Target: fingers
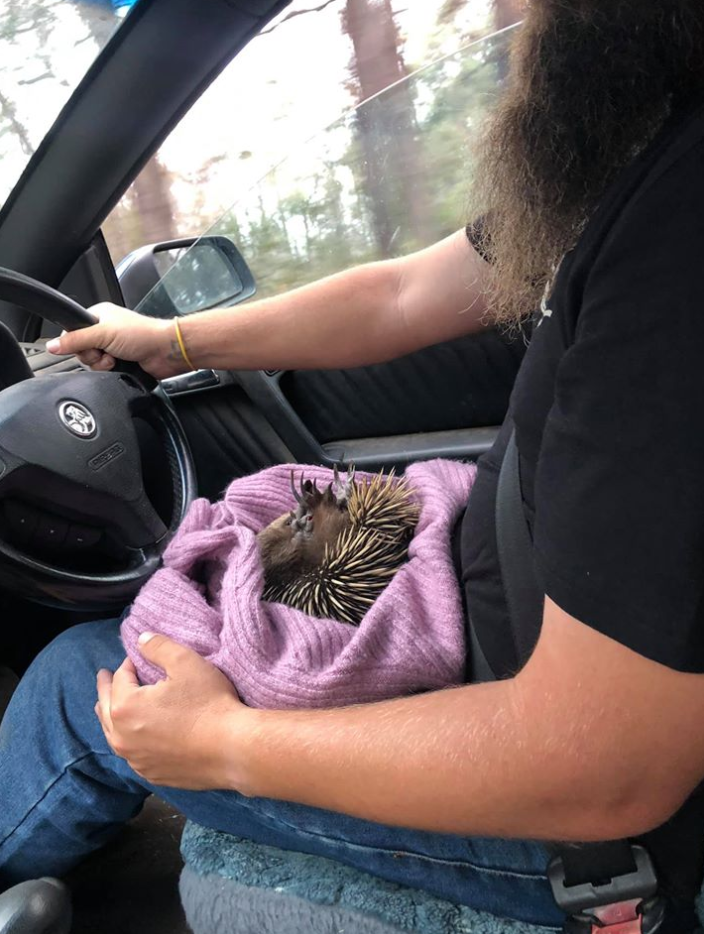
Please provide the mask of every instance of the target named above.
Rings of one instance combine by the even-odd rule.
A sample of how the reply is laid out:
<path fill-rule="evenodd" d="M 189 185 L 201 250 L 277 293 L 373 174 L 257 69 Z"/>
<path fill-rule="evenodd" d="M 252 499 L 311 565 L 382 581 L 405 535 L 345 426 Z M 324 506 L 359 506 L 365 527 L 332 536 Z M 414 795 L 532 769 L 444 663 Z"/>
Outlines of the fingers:
<path fill-rule="evenodd" d="M 75 354 L 81 362 L 95 371 L 109 371 L 115 367 L 116 361 L 114 356 L 100 349 L 100 343 L 109 343 L 108 339 L 98 331 L 97 326 L 72 332 L 66 332 L 60 337 L 47 342 L 46 347 L 49 352 L 59 355 L 66 355 Z"/>
<path fill-rule="evenodd" d="M 64 332 L 59 338 L 55 338 L 47 342 L 46 347 L 48 352 L 59 355 L 68 355 L 101 350 L 103 344 L 107 344 L 105 331 L 101 324 L 92 326 L 68 332 Z"/>
<path fill-rule="evenodd" d="M 58 337 L 47 342 L 46 347 L 48 352 L 59 355 L 78 355 L 82 362 L 95 369 L 111 369 L 114 365 L 114 357 L 104 353 L 115 337 L 115 321 L 130 313 L 125 309 L 108 302 L 104 302 L 91 307 L 89 311 L 96 321 L 95 325 L 71 331 L 65 331 Z"/>
<path fill-rule="evenodd" d="M 138 642 L 140 651 L 144 658 L 161 668 L 169 675 L 174 674 L 185 667 L 190 667 L 196 664 L 200 665 L 204 661 L 195 652 L 177 643 L 165 636 L 145 632 L 140 635 Z"/>
<path fill-rule="evenodd" d="M 123 696 L 140 687 L 136 669 L 130 658 L 126 658 L 114 674 L 112 681 L 112 695 L 113 703 L 123 700 Z"/>
<path fill-rule="evenodd" d="M 88 352 L 76 355 L 83 364 L 88 366 L 91 370 L 97 372 L 114 370 L 116 363 L 115 358 L 111 355 L 98 351 L 93 352 Z"/>
<path fill-rule="evenodd" d="M 114 368 L 116 361 L 114 356 L 98 349 L 91 349 L 89 350 L 80 352 L 76 355 L 81 363 L 89 367 L 95 371 L 106 371 Z"/>
<path fill-rule="evenodd" d="M 126 710 L 125 702 L 129 699 L 129 695 L 135 691 L 141 690 L 136 670 L 132 662 L 127 657 L 114 674 L 103 669 L 98 672 L 97 679 L 98 700 L 95 706 L 95 711 L 110 746 L 117 752 L 118 741 L 120 734 L 120 718 Z M 116 731 L 114 717 L 118 718 L 118 726 Z"/>
<path fill-rule="evenodd" d="M 80 361 L 84 364 L 91 367 L 99 363 L 105 355 L 104 352 L 97 349 L 92 349 L 78 354 L 77 355 Z"/>

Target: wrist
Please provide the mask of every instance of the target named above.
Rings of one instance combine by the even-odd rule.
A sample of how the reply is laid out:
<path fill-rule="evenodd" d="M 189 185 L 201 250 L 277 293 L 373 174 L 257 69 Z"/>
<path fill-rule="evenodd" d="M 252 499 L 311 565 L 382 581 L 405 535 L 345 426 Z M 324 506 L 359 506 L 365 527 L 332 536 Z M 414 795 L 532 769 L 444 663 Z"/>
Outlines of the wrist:
<path fill-rule="evenodd" d="M 150 322 L 151 331 L 150 338 L 150 352 L 141 360 L 142 364 L 159 379 L 188 372 L 192 369 L 191 365 L 184 360 L 177 337 L 173 319 L 155 319 Z"/>
<path fill-rule="evenodd" d="M 218 730 L 215 739 L 215 747 L 218 763 L 217 772 L 223 784 L 217 786 L 227 790 L 234 791 L 247 797 L 261 796 L 256 767 L 257 753 L 261 748 L 264 737 L 264 712 L 247 707 L 237 700 L 237 704 L 224 716 L 218 717 Z"/>
<path fill-rule="evenodd" d="M 187 340 L 184 326 L 180 318 L 176 315 L 172 320 L 175 337 L 179 355 L 182 363 L 186 366 L 188 371 L 193 371 L 198 369 L 198 365 L 194 362 L 192 349 L 187 342 Z"/>

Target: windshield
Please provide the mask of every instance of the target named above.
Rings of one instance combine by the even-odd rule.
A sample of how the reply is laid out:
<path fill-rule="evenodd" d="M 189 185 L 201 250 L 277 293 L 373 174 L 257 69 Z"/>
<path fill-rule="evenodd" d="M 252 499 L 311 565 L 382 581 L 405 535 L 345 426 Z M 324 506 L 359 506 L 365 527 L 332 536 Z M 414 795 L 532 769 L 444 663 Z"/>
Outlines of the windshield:
<path fill-rule="evenodd" d="M 0 0 L 0 206 L 4 203 L 32 155 L 92 63 L 136 0 Z"/>

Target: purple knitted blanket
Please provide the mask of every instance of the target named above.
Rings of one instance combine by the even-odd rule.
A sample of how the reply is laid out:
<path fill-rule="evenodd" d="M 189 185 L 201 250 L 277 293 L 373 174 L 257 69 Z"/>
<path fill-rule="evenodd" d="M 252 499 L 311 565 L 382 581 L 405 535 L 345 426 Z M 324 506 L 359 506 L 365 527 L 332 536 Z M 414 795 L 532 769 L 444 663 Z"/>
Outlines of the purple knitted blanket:
<path fill-rule="evenodd" d="M 281 465 L 232 482 L 220 503 L 197 499 L 164 555 L 163 567 L 144 585 L 122 627 L 122 640 L 144 683 L 154 683 L 164 672 L 144 660 L 135 644 L 141 631 L 162 633 L 191 648 L 221 669 L 235 686 L 245 704 L 263 708 L 329 707 L 376 701 L 462 683 L 465 660 L 465 639 L 459 587 L 451 560 L 450 532 L 467 502 L 476 471 L 474 466 L 438 460 L 411 466 L 404 473 L 422 510 L 408 559 L 357 626 L 309 616 L 288 606 L 261 601 L 264 578 L 255 534 L 294 506 L 290 485 L 291 466 Z M 331 481 L 333 472 L 321 467 L 296 466 L 320 485 Z"/>

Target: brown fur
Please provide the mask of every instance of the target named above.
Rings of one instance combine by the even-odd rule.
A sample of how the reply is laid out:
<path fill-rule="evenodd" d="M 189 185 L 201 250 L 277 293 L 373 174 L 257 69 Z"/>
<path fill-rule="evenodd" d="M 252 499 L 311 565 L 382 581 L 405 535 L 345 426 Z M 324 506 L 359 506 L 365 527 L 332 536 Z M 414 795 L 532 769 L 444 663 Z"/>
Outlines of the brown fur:
<path fill-rule="evenodd" d="M 322 565 L 326 548 L 332 545 L 351 524 L 349 512 L 346 505 L 338 505 L 333 494 L 331 485 L 324 493 L 313 489 L 307 498 L 312 519 L 312 529 L 310 535 L 295 534 L 292 529 L 292 518 L 295 513 L 288 513 L 276 520 L 259 534 L 258 541 L 265 573 L 265 589 L 279 588 Z"/>

